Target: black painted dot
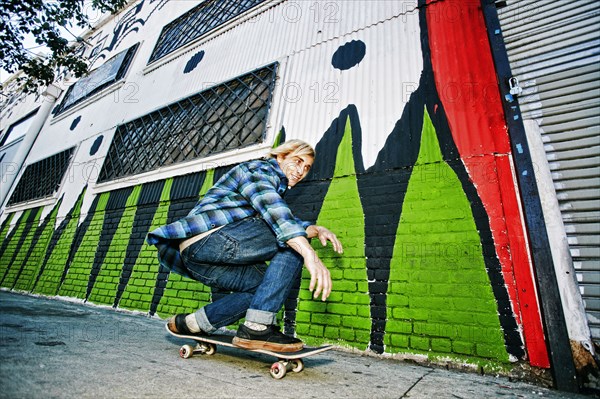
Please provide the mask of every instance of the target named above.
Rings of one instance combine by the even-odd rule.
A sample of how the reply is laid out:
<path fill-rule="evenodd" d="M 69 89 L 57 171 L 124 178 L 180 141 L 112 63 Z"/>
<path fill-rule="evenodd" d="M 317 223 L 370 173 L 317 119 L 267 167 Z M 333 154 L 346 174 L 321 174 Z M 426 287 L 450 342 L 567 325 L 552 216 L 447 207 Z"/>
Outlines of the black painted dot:
<path fill-rule="evenodd" d="M 357 65 L 361 62 L 364 57 L 366 53 L 366 44 L 360 40 L 358 41 L 354 40 L 339 47 L 333 55 L 332 59 L 332 63 L 333 67 L 342 70 L 347 70 Z"/>
<path fill-rule="evenodd" d="M 90 155 L 95 155 L 96 153 L 99 149 L 103 140 L 103 135 L 100 135 L 94 142 L 91 147 L 90 151 Z"/>
<path fill-rule="evenodd" d="M 80 122 L 81 120 L 81 116 L 79 116 L 73 120 L 70 127 L 70 130 L 73 131 L 77 126 Z"/>
<path fill-rule="evenodd" d="M 198 65 L 203 58 L 205 53 L 203 50 L 193 55 L 187 63 L 184 69 L 184 74 L 186 74 L 194 70 Z"/>

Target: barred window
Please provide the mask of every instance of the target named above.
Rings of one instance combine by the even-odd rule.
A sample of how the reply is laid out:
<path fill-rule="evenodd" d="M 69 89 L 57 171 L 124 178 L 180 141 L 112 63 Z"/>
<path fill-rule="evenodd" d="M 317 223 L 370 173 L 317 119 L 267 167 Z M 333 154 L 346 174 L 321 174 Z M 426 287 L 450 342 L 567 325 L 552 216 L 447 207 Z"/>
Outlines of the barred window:
<path fill-rule="evenodd" d="M 58 190 L 69 165 L 72 156 L 74 152 L 75 146 L 62 152 L 41 160 L 35 163 L 28 165 L 24 172 L 8 202 L 7 205 L 11 205 L 52 196 Z"/>
<path fill-rule="evenodd" d="M 34 118 L 38 110 L 38 108 L 28 114 L 24 117 L 13 124 L 9 127 L 4 135 L 0 137 L 0 147 L 7 145 L 12 142 L 24 136 L 31 125 Z"/>
<path fill-rule="evenodd" d="M 162 30 L 148 63 L 150 63 L 161 58 L 210 31 L 259 4 L 266 0 L 206 0 L 199 5 L 168 24 Z"/>
<path fill-rule="evenodd" d="M 153 170 L 158 168 L 261 143 L 264 139 L 269 108 L 275 81 L 278 63 L 274 63 L 196 94 L 127 123 L 118 126 L 97 182 L 104 182 Z"/>
<path fill-rule="evenodd" d="M 56 111 L 55 115 L 59 114 L 106 88 L 124 78 L 127 71 L 139 44 L 138 43 L 128 49 L 121 52 L 105 62 L 104 64 L 90 72 L 87 76 L 83 77 L 70 87 L 60 105 Z"/>

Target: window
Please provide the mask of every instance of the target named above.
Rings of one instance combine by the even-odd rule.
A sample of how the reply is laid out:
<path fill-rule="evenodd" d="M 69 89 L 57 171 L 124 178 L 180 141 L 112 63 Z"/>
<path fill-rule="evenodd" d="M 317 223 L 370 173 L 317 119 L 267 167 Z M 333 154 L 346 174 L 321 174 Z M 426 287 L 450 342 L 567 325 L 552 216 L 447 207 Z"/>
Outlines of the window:
<path fill-rule="evenodd" d="M 266 0 L 206 0 L 198 6 L 192 9 L 180 17 L 171 22 L 163 28 L 148 63 L 150 63 L 161 58 L 230 20 Z"/>
<path fill-rule="evenodd" d="M 104 63 L 104 64 L 90 72 L 87 76 L 83 77 L 70 87 L 67 92 L 55 115 L 59 114 L 84 100 L 94 94 L 99 92 L 107 87 L 120 80 L 124 77 L 136 51 L 139 43 L 119 53 Z"/>
<path fill-rule="evenodd" d="M 260 143 L 264 140 L 268 113 L 278 64 L 275 63 L 201 92 L 127 123 L 118 126 L 99 176 L 98 182 L 104 182 L 153 170 L 158 168 Z"/>
<path fill-rule="evenodd" d="M 14 141 L 25 135 L 30 127 L 34 117 L 37 113 L 37 109 L 27 115 L 23 118 L 19 120 L 8 128 L 6 134 L 0 138 L 0 147 L 1 147 Z"/>
<path fill-rule="evenodd" d="M 66 172 L 75 148 L 75 146 L 62 152 L 34 163 L 27 166 L 7 205 L 13 205 L 19 203 L 48 197 L 53 195 L 59 188 L 62 181 L 63 177 Z"/>

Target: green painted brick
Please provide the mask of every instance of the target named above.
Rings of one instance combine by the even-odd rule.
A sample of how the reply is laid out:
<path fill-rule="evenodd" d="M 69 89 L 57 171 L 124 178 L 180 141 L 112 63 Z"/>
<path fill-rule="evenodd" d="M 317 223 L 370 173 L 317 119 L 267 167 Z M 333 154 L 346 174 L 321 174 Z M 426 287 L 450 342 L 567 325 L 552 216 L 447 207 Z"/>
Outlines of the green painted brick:
<path fill-rule="evenodd" d="M 315 337 L 323 337 L 324 335 L 324 330 L 325 326 L 311 324 L 309 330 L 308 335 Z"/>
<path fill-rule="evenodd" d="M 402 292 L 409 296 L 413 297 L 419 297 L 426 296 L 431 299 L 431 284 L 427 283 L 420 283 L 415 281 L 410 284 L 406 284 L 403 288 Z M 441 300 L 447 298 L 437 298 Z"/>
<path fill-rule="evenodd" d="M 386 332 L 392 333 L 411 334 L 413 331 L 413 326 L 412 322 L 408 321 L 388 320 L 386 324 Z"/>
<path fill-rule="evenodd" d="M 328 298 L 327 297 L 327 302 L 330 303 L 342 303 L 343 301 L 343 293 L 341 292 L 332 292 Z"/>
<path fill-rule="evenodd" d="M 477 355 L 482 357 L 501 360 L 508 361 L 508 356 L 504 347 L 505 346 L 487 344 L 483 343 L 476 343 L 475 347 L 476 347 L 475 351 Z"/>
<path fill-rule="evenodd" d="M 299 323 L 306 323 L 310 322 L 311 315 L 309 314 L 311 313 L 303 312 L 297 312 L 296 315 L 296 322 Z"/>
<path fill-rule="evenodd" d="M 477 341 L 490 344 L 494 343 L 498 344 L 499 340 L 503 339 L 503 331 L 498 328 L 486 328 L 482 327 L 475 331 L 475 336 Z"/>
<path fill-rule="evenodd" d="M 444 283 L 452 280 L 453 277 L 451 272 L 438 271 L 434 273 L 432 270 L 422 270 L 424 271 L 417 270 L 413 270 L 410 274 L 411 281 L 416 282 L 421 282 L 427 284 L 436 283 L 434 282 Z M 421 259 L 421 264 L 423 264 L 423 259 Z"/>
<path fill-rule="evenodd" d="M 200 307 L 197 300 L 183 300 L 182 302 L 182 306 L 190 312 L 194 312 L 198 309 L 200 308 Z"/>
<path fill-rule="evenodd" d="M 368 319 L 360 317 L 348 316 L 344 316 L 343 318 L 342 316 L 342 321 L 341 325 L 345 327 L 350 327 L 360 329 L 370 330 L 371 326 L 371 321 Z"/>
<path fill-rule="evenodd" d="M 371 310 L 370 306 L 358 305 L 360 306 L 356 307 L 357 311 L 357 315 L 364 318 L 370 318 L 371 316 Z"/>
<path fill-rule="evenodd" d="M 392 295 L 394 296 L 389 296 L 387 299 L 387 303 L 386 303 L 388 307 L 404 307 L 408 306 L 408 298 L 410 298 L 406 295 Z"/>
<path fill-rule="evenodd" d="M 452 299 L 444 298 L 438 298 L 429 296 L 427 297 L 423 297 L 411 295 L 409 298 L 409 307 L 416 309 L 430 309 L 434 310 L 443 309 L 449 310 L 454 308 L 452 301 Z"/>
<path fill-rule="evenodd" d="M 411 335 L 409 341 L 409 346 L 412 348 L 424 351 L 428 351 L 430 348 L 430 343 L 429 338 L 425 337 L 421 337 L 413 335 Z"/>
<path fill-rule="evenodd" d="M 345 269 L 343 273 L 343 279 L 347 281 L 363 281 L 365 272 L 361 269 L 354 269 L 350 268 L 352 269 Z M 352 283 L 355 285 L 355 291 L 356 289 L 356 283 Z"/>
<path fill-rule="evenodd" d="M 475 300 L 472 298 L 453 298 L 452 300 L 456 308 L 461 309 L 470 309 L 475 312 L 489 313 L 490 311 L 494 311 L 497 307 L 495 299 L 481 300 Z"/>
<path fill-rule="evenodd" d="M 188 287 L 188 283 L 185 281 L 173 281 L 170 285 L 170 289 L 177 290 L 187 289 Z"/>
<path fill-rule="evenodd" d="M 357 315 L 357 308 L 354 306 L 349 306 L 345 304 L 328 303 L 326 307 L 328 313 L 332 313 L 342 315 L 348 315 L 352 316 Z"/>
<path fill-rule="evenodd" d="M 343 296 L 343 302 L 349 304 L 358 304 L 369 305 L 370 303 L 370 299 L 368 295 L 366 294 L 358 294 L 344 293 Z"/>
<path fill-rule="evenodd" d="M 340 329 L 334 326 L 325 326 L 325 331 L 324 335 L 326 338 L 333 339 L 339 339 L 340 337 Z"/>
<path fill-rule="evenodd" d="M 179 307 L 183 305 L 183 300 L 178 298 L 169 298 L 167 302 L 168 305 L 170 305 L 174 306 Z"/>
<path fill-rule="evenodd" d="M 453 341 L 452 344 L 452 351 L 455 353 L 467 355 L 474 355 L 475 353 L 475 344 L 471 342 L 467 342 Z"/>
<path fill-rule="evenodd" d="M 343 270 L 335 269 L 332 268 L 328 271 L 330 271 L 331 279 L 334 281 L 343 279 Z"/>
<path fill-rule="evenodd" d="M 305 311 L 322 313 L 326 312 L 327 307 L 327 303 L 325 302 L 321 302 L 316 300 L 314 301 L 300 301 L 298 307 L 299 311 Z"/>
<path fill-rule="evenodd" d="M 356 282 L 348 281 L 340 281 L 335 283 L 335 289 L 338 293 L 340 291 L 347 292 L 351 292 L 353 293 L 357 291 L 357 286 Z"/>
<path fill-rule="evenodd" d="M 370 342 L 371 331 L 369 330 L 355 330 L 355 341 L 356 343 L 360 343 L 364 345 L 364 347 L 360 349 L 366 350 L 366 344 Z"/>
<path fill-rule="evenodd" d="M 313 298 L 313 294 L 307 289 L 301 289 L 298 297 L 301 303 L 304 300 L 310 300 Z"/>
<path fill-rule="evenodd" d="M 308 335 L 310 330 L 309 325 L 309 324 L 302 323 L 298 323 L 296 327 L 296 330 L 297 334 L 301 336 Z"/>
<path fill-rule="evenodd" d="M 193 292 L 187 291 L 178 291 L 177 293 L 177 297 L 185 299 L 190 299 L 194 297 Z"/>
<path fill-rule="evenodd" d="M 345 341 L 354 342 L 356 337 L 355 330 L 346 328 L 342 328 L 339 330 L 340 334 L 340 338 Z"/>
<path fill-rule="evenodd" d="M 332 314 L 326 314 L 314 313 L 311 317 L 311 322 L 317 324 L 330 325 L 334 325 L 336 326 L 341 324 L 341 316 Z"/>
<path fill-rule="evenodd" d="M 392 319 L 427 320 L 430 318 L 430 311 L 425 309 L 414 309 L 403 307 L 395 307 L 397 308 L 388 309 L 388 314 L 391 309 L 392 315 Z"/>
<path fill-rule="evenodd" d="M 433 351 L 440 352 L 452 352 L 452 343 L 449 339 L 439 338 L 432 338 L 431 341 L 431 348 Z"/>
<path fill-rule="evenodd" d="M 360 281 L 358 282 L 357 283 L 357 291 L 359 292 L 368 293 L 369 291 L 369 286 L 368 282 L 364 281 Z"/>
<path fill-rule="evenodd" d="M 389 340 L 387 344 L 397 348 L 408 348 L 409 346 L 409 335 L 401 334 L 388 334 L 389 338 Z"/>

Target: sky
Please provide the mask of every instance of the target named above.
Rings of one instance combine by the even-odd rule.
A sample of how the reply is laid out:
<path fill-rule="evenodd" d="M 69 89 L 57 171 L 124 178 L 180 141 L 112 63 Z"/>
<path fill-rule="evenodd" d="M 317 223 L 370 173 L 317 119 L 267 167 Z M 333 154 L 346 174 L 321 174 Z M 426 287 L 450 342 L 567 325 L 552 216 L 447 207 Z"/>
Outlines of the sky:
<path fill-rule="evenodd" d="M 34 35 L 27 35 L 23 41 L 25 48 L 35 53 L 41 54 L 45 54 L 49 53 L 49 49 L 47 47 L 38 45 L 35 41 Z M 84 9 L 92 25 L 97 24 L 102 19 L 103 15 L 100 11 L 92 9 L 91 5 L 91 0 L 85 0 L 84 5 Z M 70 41 L 76 40 L 74 35 L 79 35 L 85 31 L 86 29 L 78 27 L 74 22 L 68 29 L 60 28 L 61 36 Z M 6 81 L 12 74 L 0 68 L 0 82 Z"/>

